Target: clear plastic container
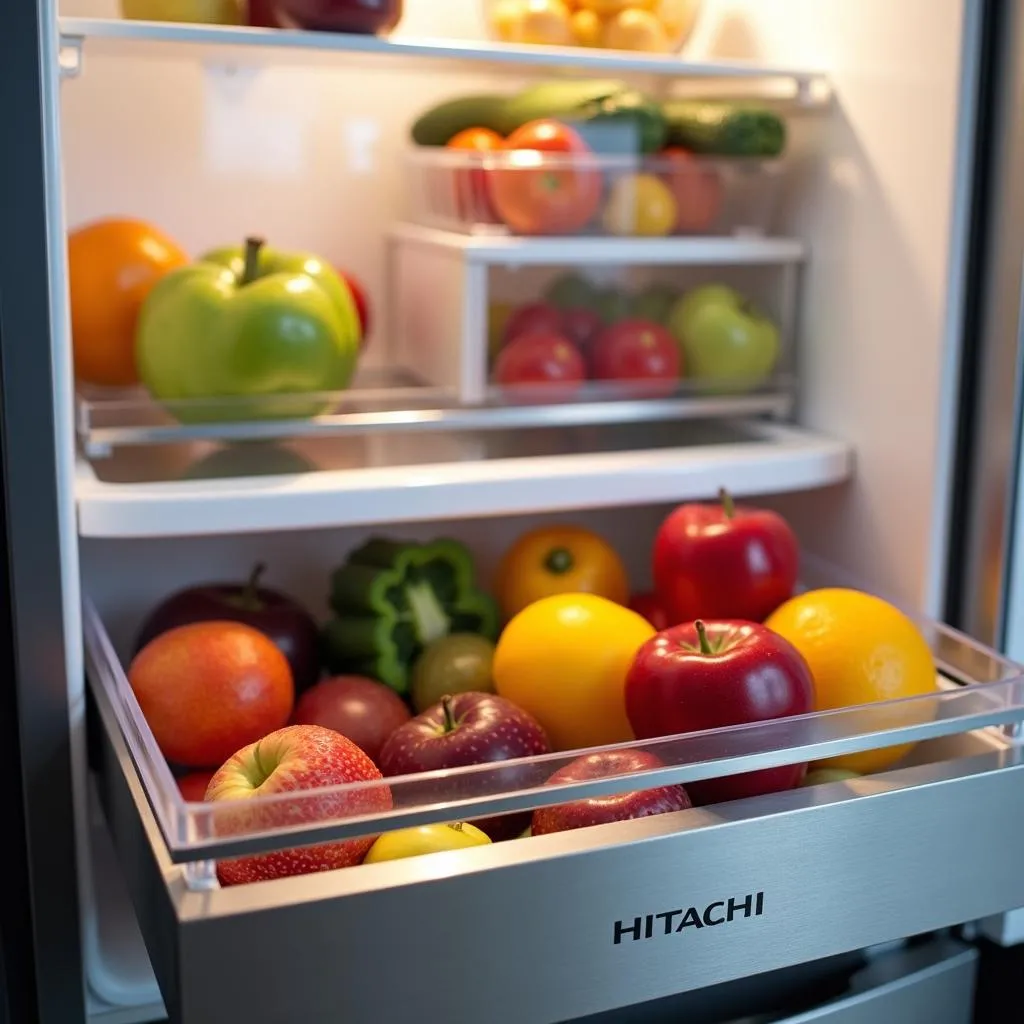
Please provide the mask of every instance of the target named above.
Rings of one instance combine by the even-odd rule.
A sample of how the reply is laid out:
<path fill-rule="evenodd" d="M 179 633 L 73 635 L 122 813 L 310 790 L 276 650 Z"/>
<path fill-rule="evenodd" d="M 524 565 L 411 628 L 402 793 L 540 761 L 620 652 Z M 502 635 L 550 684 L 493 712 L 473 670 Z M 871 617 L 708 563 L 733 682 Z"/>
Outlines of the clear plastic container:
<path fill-rule="evenodd" d="M 701 0 L 484 0 L 485 17 L 490 33 L 495 39 L 509 43 L 591 47 L 652 53 L 666 53 L 678 50 L 690 36 L 701 7 Z"/>
<path fill-rule="evenodd" d="M 782 161 L 753 158 L 697 157 L 680 152 L 650 156 L 546 153 L 534 150 L 476 152 L 434 147 L 418 147 L 408 152 L 410 219 L 422 225 L 473 234 L 554 235 L 596 235 L 626 237 L 764 235 L 771 229 L 785 169 Z"/>

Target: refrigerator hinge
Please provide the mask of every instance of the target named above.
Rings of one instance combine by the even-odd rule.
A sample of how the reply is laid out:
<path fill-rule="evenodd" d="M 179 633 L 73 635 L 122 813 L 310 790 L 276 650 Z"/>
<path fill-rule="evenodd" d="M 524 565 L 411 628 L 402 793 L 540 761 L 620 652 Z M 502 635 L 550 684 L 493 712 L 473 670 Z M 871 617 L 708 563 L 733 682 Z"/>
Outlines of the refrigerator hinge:
<path fill-rule="evenodd" d="M 80 36 L 65 35 L 61 34 L 58 60 L 60 80 L 78 78 L 82 71 L 84 38 Z"/>

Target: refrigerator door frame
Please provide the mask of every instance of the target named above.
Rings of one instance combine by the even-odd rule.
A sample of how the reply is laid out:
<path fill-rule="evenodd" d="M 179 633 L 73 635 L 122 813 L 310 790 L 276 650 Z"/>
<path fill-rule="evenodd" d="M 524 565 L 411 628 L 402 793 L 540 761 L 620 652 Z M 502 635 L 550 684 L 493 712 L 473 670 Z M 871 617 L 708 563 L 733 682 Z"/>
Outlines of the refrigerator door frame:
<path fill-rule="evenodd" d="M 77 612 L 77 550 L 67 471 L 71 452 L 69 389 L 66 368 L 54 365 L 52 339 L 65 329 L 63 222 L 60 201 L 56 3 L 45 0 L 5 7 L 3 58 L 0 62 L 0 94 L 12 100 L 0 105 L 0 133 L 6 154 L 17 154 L 0 162 L 0 217 L 9 243 L 0 248 L 0 419 L 7 585 L 10 598 L 7 692 L 20 769 L 10 798 L 20 805 L 8 822 L 10 842 L 24 844 L 26 875 L 7 879 L 10 895 L 28 902 L 29 930 L 3 934 L 6 984 L 25 986 L 21 994 L 34 1019 L 46 1024 L 64 1024 L 86 1018 L 79 906 L 79 848 L 76 815 L 80 732 L 71 726 L 84 715 L 81 678 L 80 618 Z M 29 962 L 14 969 L 16 946 Z M 18 835 L 17 817 L 23 817 L 23 831 Z"/>

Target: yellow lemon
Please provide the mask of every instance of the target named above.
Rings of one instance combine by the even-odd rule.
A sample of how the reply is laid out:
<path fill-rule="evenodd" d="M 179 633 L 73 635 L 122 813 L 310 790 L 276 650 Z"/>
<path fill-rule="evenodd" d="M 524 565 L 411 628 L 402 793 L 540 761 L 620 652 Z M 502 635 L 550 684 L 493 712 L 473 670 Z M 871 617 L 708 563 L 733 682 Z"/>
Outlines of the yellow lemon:
<path fill-rule="evenodd" d="M 619 13 L 608 22 L 604 29 L 603 44 L 607 48 L 623 50 L 659 53 L 668 52 L 671 48 L 669 36 L 663 24 L 654 13 L 643 9 L 631 8 Z"/>
<path fill-rule="evenodd" d="M 800 595 L 785 603 L 768 618 L 765 625 L 789 640 L 806 659 L 814 679 L 817 710 L 830 710 L 931 693 L 937 689 L 937 673 L 931 649 L 914 623 L 897 609 L 878 597 L 850 589 L 822 589 Z M 912 743 L 827 759 L 822 765 L 866 774 L 886 769 L 912 748 Z M 894 726 L 909 725 L 928 719 L 928 711 L 917 708 L 903 708 L 890 723 Z"/>
<path fill-rule="evenodd" d="M 677 208 L 675 198 L 667 185 L 656 176 L 649 174 L 622 175 L 613 183 L 603 215 L 604 228 L 611 234 L 619 236 L 664 236 L 671 233 L 676 222 Z"/>
<path fill-rule="evenodd" d="M 579 45 L 583 46 L 596 47 L 600 45 L 603 28 L 600 17 L 593 10 L 581 9 L 576 11 L 571 15 L 570 26 L 574 40 Z"/>

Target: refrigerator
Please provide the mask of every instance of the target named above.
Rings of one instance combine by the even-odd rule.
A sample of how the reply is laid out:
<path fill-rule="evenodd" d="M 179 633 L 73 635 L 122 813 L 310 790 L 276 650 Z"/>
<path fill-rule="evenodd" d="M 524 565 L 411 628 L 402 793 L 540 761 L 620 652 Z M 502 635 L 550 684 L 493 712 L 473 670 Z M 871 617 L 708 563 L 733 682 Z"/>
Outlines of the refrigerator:
<path fill-rule="evenodd" d="M 1024 557 L 1020 540 L 1021 265 L 1024 254 L 1022 4 L 961 0 L 705 0 L 682 53 L 655 55 L 494 42 L 478 0 L 409 0 L 391 37 L 124 20 L 115 0 L 17 0 L 3 10 L 0 204 L 0 426 L 4 495 L 4 783 L 12 856 L 0 927 L 9 1020 L 128 1022 L 523 1021 L 966 1021 L 994 996 L 992 962 L 1011 966 L 1024 933 L 1024 777 L 1019 746 L 1024 715 Z M 329 570 L 369 536 L 456 537 L 469 547 L 486 584 L 508 546 L 529 527 L 570 521 L 600 532 L 623 558 L 635 591 L 651 587 L 651 538 L 673 506 L 713 499 L 719 488 L 783 515 L 800 537 L 804 584 L 866 587 L 915 615 L 941 669 L 942 688 L 911 706 L 876 704 L 740 729 L 666 738 L 645 785 L 681 783 L 913 741 L 908 759 L 877 775 L 459 852 L 221 888 L 215 861 L 421 824 L 530 811 L 558 800 L 501 765 L 430 785 L 396 782 L 394 810 L 372 821 L 347 816 L 221 835 L 209 806 L 183 802 L 125 676 L 144 614 L 174 590 L 268 566 L 267 580 L 325 616 Z M 453 230 L 436 216 L 437 191 L 407 142 L 410 121 L 428 105 L 454 96 L 504 92 L 556 75 L 623 78 L 651 92 L 763 102 L 785 116 L 791 136 L 769 230 L 672 237 L 513 237 Z M 68 233 L 105 216 L 156 222 L 193 256 L 256 232 L 350 269 L 368 288 L 377 321 L 361 365 L 363 405 L 309 421 L 181 423 L 159 416 L 139 393 L 76 386 L 70 324 Z M 730 282 L 768 305 L 783 329 L 784 372 L 756 393 L 544 406 L 489 404 L 483 371 L 488 295 L 529 302 L 556 271 L 599 282 Z M 563 800 L 644 787 L 620 777 L 560 789 Z"/>

